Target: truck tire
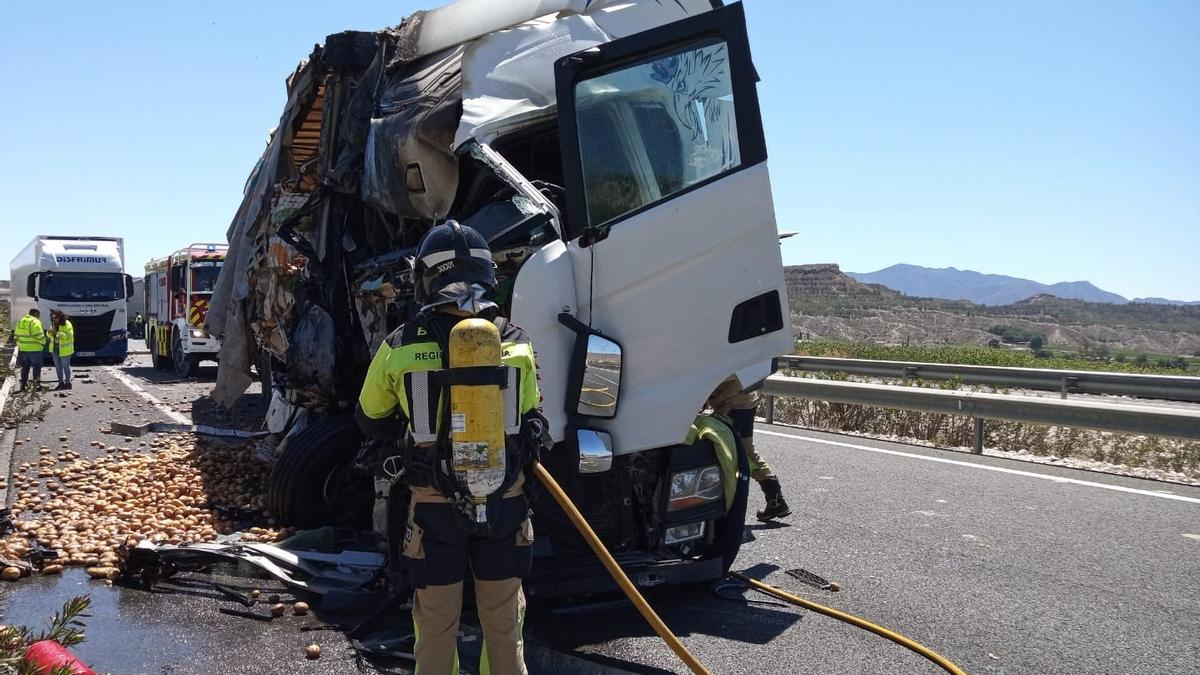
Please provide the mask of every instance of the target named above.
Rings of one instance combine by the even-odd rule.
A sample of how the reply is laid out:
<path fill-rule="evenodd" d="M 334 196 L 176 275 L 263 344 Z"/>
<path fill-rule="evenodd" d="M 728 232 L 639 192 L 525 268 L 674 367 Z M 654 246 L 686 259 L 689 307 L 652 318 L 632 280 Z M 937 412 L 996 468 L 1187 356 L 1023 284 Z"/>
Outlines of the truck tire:
<path fill-rule="evenodd" d="M 364 438 L 352 415 L 341 415 L 315 420 L 289 441 L 273 468 L 269 481 L 267 500 L 268 510 L 286 525 L 307 529 L 328 525 L 354 526 L 369 529 L 375 489 L 369 476 L 354 473 L 353 462 Z"/>
<path fill-rule="evenodd" d="M 171 352 L 172 356 L 171 361 L 176 375 L 181 378 L 188 378 L 196 376 L 199 360 L 196 356 L 184 354 L 182 338 L 178 330 L 174 329 L 172 332 L 171 343 Z"/>
<path fill-rule="evenodd" d="M 716 521 L 715 555 L 719 555 L 723 561 L 723 573 L 727 573 L 734 563 L 744 540 L 746 514 L 750 482 L 750 467 L 747 454 L 740 438 L 736 438 L 738 458 L 739 478 L 733 503 L 725 516 Z"/>

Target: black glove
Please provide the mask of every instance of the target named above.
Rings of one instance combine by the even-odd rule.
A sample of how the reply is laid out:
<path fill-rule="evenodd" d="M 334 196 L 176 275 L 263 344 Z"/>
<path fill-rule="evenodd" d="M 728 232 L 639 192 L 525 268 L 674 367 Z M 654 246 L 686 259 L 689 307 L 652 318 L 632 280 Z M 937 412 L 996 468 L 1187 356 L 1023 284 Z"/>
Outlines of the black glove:
<path fill-rule="evenodd" d="M 541 453 L 552 449 L 553 443 L 549 431 L 549 423 L 539 410 L 535 409 L 525 414 L 522 418 L 521 428 L 519 433 L 525 462 L 531 463 L 540 461 Z"/>

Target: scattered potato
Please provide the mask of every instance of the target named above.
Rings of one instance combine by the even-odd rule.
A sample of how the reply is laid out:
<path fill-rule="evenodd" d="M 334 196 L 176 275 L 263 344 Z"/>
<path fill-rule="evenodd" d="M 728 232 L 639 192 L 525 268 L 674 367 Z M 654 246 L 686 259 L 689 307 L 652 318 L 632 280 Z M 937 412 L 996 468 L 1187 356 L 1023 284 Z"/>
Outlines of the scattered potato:
<path fill-rule="evenodd" d="M 320 646 L 316 644 L 309 644 L 305 649 L 305 654 L 307 659 L 318 659 L 320 656 Z"/>
<path fill-rule="evenodd" d="M 265 497 L 269 468 L 253 459 L 248 448 L 208 447 L 189 434 L 159 436 L 148 443 L 152 453 L 120 452 L 85 461 L 77 451 L 66 450 L 53 457 L 43 457 L 37 465 L 27 462 L 12 480 L 12 510 L 16 531 L 0 539 L 0 554 L 16 560 L 31 549 L 31 538 L 60 553 L 56 564 L 81 566 L 98 571 L 92 578 L 111 579 L 117 574 L 118 548 L 148 540 L 176 544 L 214 541 L 218 535 L 233 533 L 238 525 L 221 514 L 266 524 Z M 256 541 L 272 542 L 288 536 L 292 531 L 274 527 L 255 527 L 245 533 Z"/>
<path fill-rule="evenodd" d="M 17 581 L 22 575 L 20 568 L 9 566 L 3 569 L 0 574 L 4 580 L 11 581 Z"/>
<path fill-rule="evenodd" d="M 301 601 L 293 604 L 293 613 L 297 616 L 302 616 L 306 615 L 309 611 L 309 605 L 305 602 Z"/>
<path fill-rule="evenodd" d="M 276 603 L 270 606 L 270 611 L 273 617 L 280 617 L 284 614 L 285 606 L 281 603 Z"/>

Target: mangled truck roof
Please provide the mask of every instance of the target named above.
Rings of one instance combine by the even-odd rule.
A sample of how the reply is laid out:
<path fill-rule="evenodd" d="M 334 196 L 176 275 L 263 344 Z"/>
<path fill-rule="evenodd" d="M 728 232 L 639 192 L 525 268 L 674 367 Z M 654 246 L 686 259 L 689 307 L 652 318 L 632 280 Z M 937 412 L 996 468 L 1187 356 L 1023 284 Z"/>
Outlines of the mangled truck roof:
<path fill-rule="evenodd" d="M 228 407 L 249 386 L 253 355 L 263 353 L 288 367 L 281 374 L 316 397 L 306 403 L 315 408 L 341 398 L 336 361 L 365 361 L 372 346 L 331 316 L 355 302 L 346 289 L 331 291 L 331 285 L 345 286 L 349 269 L 367 259 L 375 261 L 415 244 L 421 233 L 450 213 L 459 194 L 460 150 L 471 143 L 487 143 L 552 118 L 555 111 L 554 62 L 563 56 L 712 9 L 711 0 L 463 0 L 438 9 L 414 13 L 395 27 L 373 32 L 345 32 L 331 35 L 287 78 L 287 103 L 264 152 L 246 183 L 244 197 L 227 233 L 231 248 L 208 314 L 207 327 L 224 341 L 215 399 Z M 387 280 L 364 279 L 359 286 L 388 297 Z"/>

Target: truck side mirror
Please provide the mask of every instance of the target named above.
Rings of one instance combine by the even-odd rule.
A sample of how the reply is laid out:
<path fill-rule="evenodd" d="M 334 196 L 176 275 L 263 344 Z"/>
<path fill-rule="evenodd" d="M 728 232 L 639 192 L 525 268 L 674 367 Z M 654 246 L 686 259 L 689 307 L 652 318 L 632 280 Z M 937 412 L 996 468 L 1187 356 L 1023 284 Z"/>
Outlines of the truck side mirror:
<path fill-rule="evenodd" d="M 131 298 L 134 294 L 134 281 L 132 275 L 124 274 L 125 284 L 125 294 L 126 299 Z"/>
<path fill-rule="evenodd" d="M 620 387 L 623 353 L 619 343 L 577 319 L 567 311 L 558 315 L 559 322 L 575 333 L 576 337 L 568 381 L 566 408 L 567 415 L 599 418 L 612 418 L 616 416 Z"/>
<path fill-rule="evenodd" d="M 611 437 L 607 432 L 583 428 L 575 429 L 575 437 L 579 455 L 579 461 L 578 470 L 580 474 L 590 474 L 606 472 L 612 468 L 613 458 L 613 445 Z"/>
<path fill-rule="evenodd" d="M 27 278 L 26 291 L 26 295 L 35 300 L 38 300 L 37 291 L 37 280 L 39 276 L 39 273 L 35 272 L 30 274 Z"/>
<path fill-rule="evenodd" d="M 582 383 L 577 410 L 578 414 L 594 417 L 609 418 L 615 417 L 620 385 L 622 361 L 622 349 L 616 342 L 596 334 L 589 334 L 586 339 L 586 353 L 583 371 Z"/>

